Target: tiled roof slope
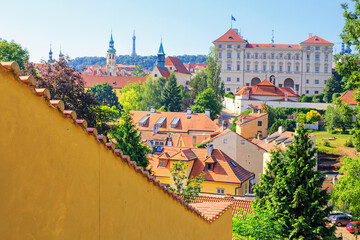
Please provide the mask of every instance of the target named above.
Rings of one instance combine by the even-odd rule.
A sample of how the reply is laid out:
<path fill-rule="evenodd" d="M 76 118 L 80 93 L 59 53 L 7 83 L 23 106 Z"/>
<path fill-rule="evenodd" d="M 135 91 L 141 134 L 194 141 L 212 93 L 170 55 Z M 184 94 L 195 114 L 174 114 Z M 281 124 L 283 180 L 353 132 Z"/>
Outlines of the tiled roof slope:
<path fill-rule="evenodd" d="M 130 111 L 133 115 L 133 119 L 139 130 L 144 131 L 153 131 L 153 127 L 159 119 L 161 117 L 166 117 L 165 121 L 161 127 L 159 127 L 159 132 L 164 132 L 164 131 L 168 132 L 187 133 L 190 131 L 215 132 L 216 128 L 216 124 L 208 117 L 204 114 L 200 113 L 192 113 L 189 119 L 186 112 L 160 112 L 150 113 L 150 111 Z M 149 118 L 144 126 L 139 126 L 138 124 L 141 119 L 146 116 L 150 117 Z M 171 123 L 174 118 L 180 118 L 180 120 L 176 127 L 174 128 L 171 127 Z"/>
<path fill-rule="evenodd" d="M 252 201 L 248 200 L 238 199 L 237 198 L 220 196 L 215 197 L 205 196 L 199 195 L 199 196 L 195 198 L 194 203 L 201 203 L 218 202 L 231 203 L 233 212 L 233 217 L 238 213 L 243 210 L 246 214 L 247 213 L 251 212 L 251 205 Z"/>
<path fill-rule="evenodd" d="M 272 84 L 266 79 L 264 81 L 260 83 L 255 86 L 246 86 L 239 90 L 235 95 L 247 95 L 248 90 L 251 97 L 252 96 L 275 96 L 284 97 L 286 92 L 288 93 L 288 97 L 299 97 L 299 95 L 294 92 L 291 88 L 285 87 L 277 87 Z M 269 82 L 270 84 L 267 83 Z"/>
<path fill-rule="evenodd" d="M 315 36 L 312 37 L 302 42 L 303 43 L 325 43 L 332 44 L 332 43 L 326 40 L 315 35 Z"/>
<path fill-rule="evenodd" d="M 247 42 L 239 36 L 231 27 L 226 33 L 219 38 L 214 41 L 215 42 Z"/>
<path fill-rule="evenodd" d="M 261 117 L 265 117 L 264 116 L 269 114 L 265 113 L 251 113 L 249 114 L 242 114 L 238 115 L 238 119 L 236 123 L 239 125 L 242 125 L 259 118 Z"/>
<path fill-rule="evenodd" d="M 135 77 L 109 76 L 92 76 L 82 75 L 83 81 L 84 79 L 85 87 L 87 88 L 91 87 L 96 84 L 101 84 L 105 82 L 106 82 L 114 88 L 116 89 L 120 89 L 133 82 L 138 82 L 142 83 L 146 81 L 147 76 L 139 77 Z"/>
<path fill-rule="evenodd" d="M 356 91 L 354 90 L 348 90 L 340 96 L 340 100 L 341 99 L 343 103 L 347 103 L 351 105 L 356 105 L 357 103 L 354 97 L 354 95 Z"/>
<path fill-rule="evenodd" d="M 190 73 L 178 58 L 174 57 L 172 57 L 168 56 L 165 60 L 165 66 L 172 65 L 174 66 L 177 72 L 185 74 L 190 74 Z"/>
<path fill-rule="evenodd" d="M 288 44 L 259 44 L 253 43 L 255 44 L 248 44 L 247 43 L 246 48 L 270 48 L 287 49 L 299 49 L 301 48 L 300 45 Z"/>
<path fill-rule="evenodd" d="M 156 66 L 159 71 L 161 75 L 167 79 L 169 79 L 167 78 L 171 75 L 170 74 L 169 70 L 165 67 L 165 70 L 164 70 L 159 66 L 158 65 Z"/>
<path fill-rule="evenodd" d="M 126 155 L 123 155 L 121 149 L 116 149 L 114 144 L 107 141 L 106 137 L 97 134 L 97 129 L 95 128 L 88 127 L 86 120 L 82 119 L 77 119 L 75 111 L 71 110 L 64 110 L 64 102 L 60 100 L 51 100 L 50 91 L 44 88 L 36 88 L 35 79 L 31 76 L 19 76 L 20 70 L 19 65 L 15 62 L 0 62 L 0 71 L 9 71 L 13 73 L 14 77 L 19 83 L 27 85 L 32 91 L 35 95 L 44 99 L 48 106 L 59 111 L 64 117 L 72 120 L 74 124 L 84 130 L 84 133 L 93 136 L 94 140 L 104 145 L 106 149 L 113 152 L 114 156 L 118 157 L 129 165 L 135 171 L 142 175 L 148 181 L 153 182 L 153 184 L 163 190 L 165 193 L 170 195 L 173 199 L 177 201 L 181 204 L 187 209 L 196 214 L 206 221 L 210 223 L 216 219 L 216 217 L 210 216 L 194 208 L 184 201 L 175 193 L 170 190 L 165 188 L 158 180 L 154 180 L 154 177 L 149 175 L 148 171 L 144 171 L 142 167 L 138 167 L 135 161 L 131 161 L 130 157 Z M 219 216 L 222 212 L 218 214 Z"/>

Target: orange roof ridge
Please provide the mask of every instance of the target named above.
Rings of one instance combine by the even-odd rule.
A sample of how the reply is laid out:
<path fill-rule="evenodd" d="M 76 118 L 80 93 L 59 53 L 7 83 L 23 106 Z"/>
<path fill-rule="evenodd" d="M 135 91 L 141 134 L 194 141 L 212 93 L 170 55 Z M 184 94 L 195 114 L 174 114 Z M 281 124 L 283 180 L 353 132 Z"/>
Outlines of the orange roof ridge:
<path fill-rule="evenodd" d="M 169 189 L 165 188 L 164 184 L 160 184 L 159 180 L 155 180 L 153 176 L 150 176 L 149 171 L 144 171 L 142 167 L 138 167 L 135 161 L 131 161 L 130 157 L 127 155 L 123 155 L 121 149 L 115 149 L 115 144 L 106 141 L 106 137 L 97 134 L 97 129 L 87 127 L 86 120 L 76 119 L 76 112 L 72 110 L 63 110 L 64 103 L 60 100 L 50 100 L 50 94 L 46 94 L 46 90 L 40 89 L 35 87 L 35 82 L 31 80 L 31 76 L 24 77 L 20 78 L 18 74 L 20 73 L 19 65 L 15 62 L 0 62 L 0 70 L 3 70 L 12 72 L 14 77 L 20 84 L 24 84 L 28 86 L 36 96 L 42 97 L 45 101 L 49 107 L 56 109 L 66 118 L 70 118 L 76 126 L 81 127 L 88 135 L 92 135 L 97 142 L 104 145 L 105 148 L 113 152 L 114 156 L 118 157 L 130 167 L 147 179 L 149 182 L 153 182 L 154 185 L 158 187 L 177 201 L 187 209 L 194 213 L 200 217 L 207 222 L 210 223 L 217 219 L 219 216 L 208 216 L 203 213 L 199 210 L 191 206 L 183 200 L 175 193 Z M 27 78 L 27 81 L 23 80 Z"/>
<path fill-rule="evenodd" d="M 259 86 L 274 86 L 274 87 L 276 86 L 267 79 L 264 79 L 263 81 L 256 85 Z"/>
<path fill-rule="evenodd" d="M 214 41 L 215 42 L 247 42 L 242 38 L 231 28 L 228 31 L 219 38 Z"/>
<path fill-rule="evenodd" d="M 332 43 L 324 39 L 319 37 L 320 36 L 314 35 L 316 36 L 311 37 L 308 39 L 300 43 L 325 43 L 332 44 Z"/>

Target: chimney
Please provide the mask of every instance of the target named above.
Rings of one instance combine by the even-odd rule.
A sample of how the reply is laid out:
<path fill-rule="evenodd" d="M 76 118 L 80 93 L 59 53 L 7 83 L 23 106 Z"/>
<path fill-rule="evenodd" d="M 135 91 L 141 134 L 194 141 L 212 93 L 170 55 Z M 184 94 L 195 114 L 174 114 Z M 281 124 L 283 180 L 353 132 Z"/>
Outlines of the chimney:
<path fill-rule="evenodd" d="M 239 29 L 234 28 L 233 29 L 237 35 L 239 35 L 238 30 Z"/>
<path fill-rule="evenodd" d="M 192 113 L 192 112 L 191 108 L 187 108 L 187 115 L 191 115 Z"/>
<path fill-rule="evenodd" d="M 167 146 L 173 146 L 173 143 L 171 133 L 169 133 L 167 139 Z"/>
<path fill-rule="evenodd" d="M 196 136 L 192 136 L 192 147 L 195 147 L 196 146 L 197 138 Z"/>
<path fill-rule="evenodd" d="M 159 130 L 159 126 L 156 124 L 154 124 L 153 129 L 153 134 L 157 134 Z"/>
<path fill-rule="evenodd" d="M 249 99 L 250 95 L 250 90 L 248 89 L 246 89 L 246 99 Z"/>
<path fill-rule="evenodd" d="M 222 126 L 223 124 L 223 130 L 226 130 L 228 127 L 228 121 L 226 120 L 224 120 Z"/>
<path fill-rule="evenodd" d="M 313 34 L 311 33 L 309 33 L 308 36 L 308 38 L 312 38 Z"/>
<path fill-rule="evenodd" d="M 285 132 L 285 128 L 283 126 L 279 126 L 278 131 L 279 134 L 283 134 L 281 133 Z"/>
<path fill-rule="evenodd" d="M 285 101 L 288 101 L 288 93 L 289 92 L 285 91 Z"/>
<path fill-rule="evenodd" d="M 332 180 L 334 187 L 337 183 L 338 185 L 338 177 L 337 179 L 336 174 L 333 179 L 333 182 Z"/>
<path fill-rule="evenodd" d="M 209 144 L 207 147 L 207 153 L 206 157 L 208 157 L 212 155 L 213 149 L 213 144 Z"/>
<path fill-rule="evenodd" d="M 210 109 L 205 109 L 205 115 L 210 118 L 211 118 L 210 115 Z"/>
<path fill-rule="evenodd" d="M 151 106 L 150 111 L 150 113 L 155 113 L 155 107 L 153 106 Z"/>

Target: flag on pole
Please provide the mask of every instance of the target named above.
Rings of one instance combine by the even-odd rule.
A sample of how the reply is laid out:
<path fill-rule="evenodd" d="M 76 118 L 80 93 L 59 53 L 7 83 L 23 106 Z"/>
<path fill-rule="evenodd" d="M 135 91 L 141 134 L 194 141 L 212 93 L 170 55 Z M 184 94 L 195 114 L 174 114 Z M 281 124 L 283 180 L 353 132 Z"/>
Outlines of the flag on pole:
<path fill-rule="evenodd" d="M 236 20 L 231 14 L 231 19 L 232 21 L 236 21 Z"/>

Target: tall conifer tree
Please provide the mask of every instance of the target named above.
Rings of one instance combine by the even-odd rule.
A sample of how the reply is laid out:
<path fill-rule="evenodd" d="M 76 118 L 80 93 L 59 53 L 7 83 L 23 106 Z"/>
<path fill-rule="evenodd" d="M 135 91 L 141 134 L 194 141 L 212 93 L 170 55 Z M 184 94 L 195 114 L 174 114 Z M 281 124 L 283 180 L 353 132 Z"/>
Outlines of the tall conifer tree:
<path fill-rule="evenodd" d="M 173 112 L 177 112 L 181 110 L 181 105 L 182 101 L 180 92 L 180 88 L 178 87 L 176 79 L 174 74 L 172 73 L 170 76 L 165 88 L 163 92 L 163 107 L 164 105 L 166 111 Z"/>

